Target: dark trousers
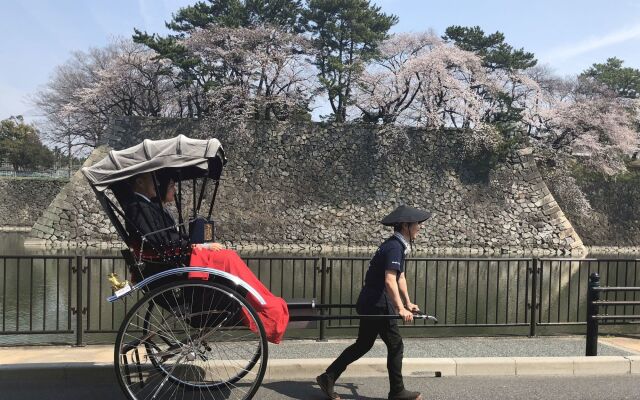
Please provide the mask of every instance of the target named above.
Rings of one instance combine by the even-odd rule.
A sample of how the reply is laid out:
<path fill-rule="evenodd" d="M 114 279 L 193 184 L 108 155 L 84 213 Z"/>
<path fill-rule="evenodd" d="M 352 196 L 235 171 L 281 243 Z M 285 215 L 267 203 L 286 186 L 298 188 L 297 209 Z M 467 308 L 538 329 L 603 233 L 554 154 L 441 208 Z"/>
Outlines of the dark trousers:
<path fill-rule="evenodd" d="M 371 349 L 378 335 L 381 337 L 387 348 L 387 367 L 389 375 L 390 389 L 390 393 L 397 393 L 404 389 L 402 374 L 403 344 L 397 321 L 385 319 L 364 319 L 360 321 L 358 336 L 355 343 L 344 350 L 340 356 L 327 368 L 326 374 L 336 381 L 343 372 L 344 372 L 348 365 L 359 359 Z"/>

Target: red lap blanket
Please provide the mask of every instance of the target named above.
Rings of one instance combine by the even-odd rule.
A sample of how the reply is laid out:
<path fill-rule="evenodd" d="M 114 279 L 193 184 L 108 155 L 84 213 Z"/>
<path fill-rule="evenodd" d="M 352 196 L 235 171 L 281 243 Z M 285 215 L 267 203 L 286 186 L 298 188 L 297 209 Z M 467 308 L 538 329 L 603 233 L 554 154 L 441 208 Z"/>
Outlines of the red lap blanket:
<path fill-rule="evenodd" d="M 252 295 L 247 295 L 247 300 L 257 311 L 265 329 L 267 340 L 275 344 L 280 343 L 284 335 L 289 319 L 288 307 L 285 301 L 281 298 L 273 295 L 257 278 L 235 251 L 226 249 L 214 251 L 207 249 L 194 248 L 191 253 L 190 266 L 206 267 L 215 269 L 229 273 L 243 280 L 257 291 L 266 301 L 265 305 L 260 304 Z M 189 279 L 208 279 L 208 274 L 205 272 L 189 272 Z M 255 332 L 257 329 L 252 323 L 251 319 L 249 319 L 249 329 Z"/>

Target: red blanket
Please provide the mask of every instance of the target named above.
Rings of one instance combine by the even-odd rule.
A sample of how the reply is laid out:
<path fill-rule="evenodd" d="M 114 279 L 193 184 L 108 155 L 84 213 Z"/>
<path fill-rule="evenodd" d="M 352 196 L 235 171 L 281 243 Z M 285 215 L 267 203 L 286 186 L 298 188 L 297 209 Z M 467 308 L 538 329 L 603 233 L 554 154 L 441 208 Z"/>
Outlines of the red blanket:
<path fill-rule="evenodd" d="M 208 267 L 226 272 L 234 275 L 246 282 L 258 292 L 265 300 L 266 304 L 262 305 L 251 295 L 247 295 L 247 300 L 257 311 L 266 331 L 267 341 L 274 343 L 280 343 L 284 335 L 289 319 L 288 307 L 285 301 L 281 298 L 273 295 L 257 278 L 235 251 L 231 250 L 222 250 L 214 251 L 207 249 L 194 248 L 191 254 L 190 262 L 190 266 Z M 208 274 L 204 272 L 192 272 L 188 274 L 190 279 L 208 279 Z M 256 332 L 257 328 L 248 317 L 249 327 L 252 331 Z"/>

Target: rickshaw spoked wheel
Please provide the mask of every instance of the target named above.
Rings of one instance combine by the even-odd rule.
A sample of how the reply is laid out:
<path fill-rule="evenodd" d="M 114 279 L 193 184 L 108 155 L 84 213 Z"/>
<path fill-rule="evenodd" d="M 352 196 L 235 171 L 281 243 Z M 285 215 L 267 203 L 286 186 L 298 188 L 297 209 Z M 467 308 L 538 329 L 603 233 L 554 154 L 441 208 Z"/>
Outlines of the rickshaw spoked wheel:
<path fill-rule="evenodd" d="M 231 288 L 212 282 L 191 280 L 169 283 L 151 291 L 138 301 L 126 315 L 116 338 L 114 360 L 116 375 L 123 390 L 130 399 L 157 398 L 170 398 L 251 399 L 261 384 L 266 368 L 268 350 L 264 328 L 255 310 L 244 297 Z"/>

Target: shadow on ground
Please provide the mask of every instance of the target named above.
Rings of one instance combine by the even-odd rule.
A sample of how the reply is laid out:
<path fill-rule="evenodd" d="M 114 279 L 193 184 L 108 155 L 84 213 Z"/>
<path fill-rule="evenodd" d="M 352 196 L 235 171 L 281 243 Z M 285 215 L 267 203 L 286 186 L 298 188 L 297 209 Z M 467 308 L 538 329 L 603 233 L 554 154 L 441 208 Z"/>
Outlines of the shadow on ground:
<path fill-rule="evenodd" d="M 286 381 L 262 383 L 262 387 L 289 398 L 297 398 L 311 400 L 326 400 L 327 398 L 322 392 L 315 382 Z M 336 383 L 336 389 L 340 394 L 340 398 L 344 400 L 385 400 L 385 397 L 366 397 L 358 394 L 359 385 L 350 383 Z"/>

